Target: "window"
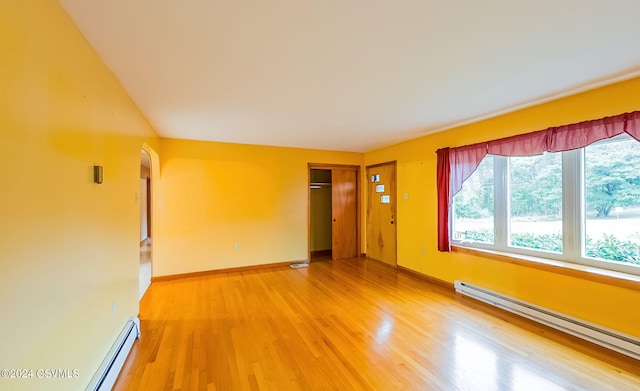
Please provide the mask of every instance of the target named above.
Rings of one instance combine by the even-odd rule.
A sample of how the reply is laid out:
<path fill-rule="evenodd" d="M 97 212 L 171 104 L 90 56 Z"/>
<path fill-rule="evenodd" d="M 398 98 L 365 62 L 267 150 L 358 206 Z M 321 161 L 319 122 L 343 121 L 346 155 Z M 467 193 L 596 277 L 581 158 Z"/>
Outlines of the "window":
<path fill-rule="evenodd" d="M 509 246 L 543 250 L 561 253 L 563 248 L 562 237 L 562 162 L 560 153 L 545 153 L 540 156 L 508 158 L 509 175 L 508 190 L 510 203 L 509 214 Z"/>
<path fill-rule="evenodd" d="M 453 209 L 455 210 L 453 224 L 453 239 L 463 241 L 471 241 L 485 243 L 494 243 L 494 177 L 493 156 L 487 156 L 478 167 L 475 172 L 465 183 L 462 190 L 454 197 Z"/>
<path fill-rule="evenodd" d="M 591 145 L 584 149 L 585 215 L 585 253 L 587 257 L 603 260 L 640 265 L 640 158 L 639 143 L 628 137 L 620 139 Z"/>
<path fill-rule="evenodd" d="M 625 134 L 598 142 L 578 150 L 523 157 L 507 157 L 487 155 L 472 175 L 463 183 L 462 188 L 455 196 L 451 210 L 452 242 L 462 245 L 581 263 L 616 270 L 640 274 L 640 143 Z"/>

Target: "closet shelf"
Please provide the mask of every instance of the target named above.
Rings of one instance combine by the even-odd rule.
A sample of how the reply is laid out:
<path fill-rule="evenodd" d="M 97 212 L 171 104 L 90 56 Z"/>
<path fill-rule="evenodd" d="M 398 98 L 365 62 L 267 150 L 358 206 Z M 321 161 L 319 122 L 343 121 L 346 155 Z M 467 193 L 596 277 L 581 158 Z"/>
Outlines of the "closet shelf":
<path fill-rule="evenodd" d="M 312 189 L 316 189 L 328 187 L 331 187 L 331 183 L 329 182 L 311 182 L 310 184 L 310 188 Z"/>

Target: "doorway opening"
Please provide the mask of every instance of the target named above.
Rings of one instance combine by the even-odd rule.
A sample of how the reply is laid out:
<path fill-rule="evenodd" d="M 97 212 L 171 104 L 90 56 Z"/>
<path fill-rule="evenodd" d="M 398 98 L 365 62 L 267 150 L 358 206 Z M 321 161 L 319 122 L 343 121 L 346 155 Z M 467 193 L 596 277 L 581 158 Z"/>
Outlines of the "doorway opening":
<path fill-rule="evenodd" d="M 141 151 L 140 176 L 139 205 L 140 207 L 140 248 L 139 293 L 140 300 L 151 284 L 152 272 L 152 227 L 151 220 L 152 216 L 151 209 L 152 184 L 151 165 L 151 157 L 148 152 L 143 149 Z"/>
<path fill-rule="evenodd" d="M 332 188 L 331 184 L 332 174 L 331 170 L 327 169 L 310 169 L 310 183 L 309 187 L 310 195 L 310 262 L 332 260 Z"/>
<path fill-rule="evenodd" d="M 360 248 L 359 203 L 359 166 L 318 164 L 309 164 L 309 245 L 308 258 L 310 262 L 354 258 L 358 257 Z"/>

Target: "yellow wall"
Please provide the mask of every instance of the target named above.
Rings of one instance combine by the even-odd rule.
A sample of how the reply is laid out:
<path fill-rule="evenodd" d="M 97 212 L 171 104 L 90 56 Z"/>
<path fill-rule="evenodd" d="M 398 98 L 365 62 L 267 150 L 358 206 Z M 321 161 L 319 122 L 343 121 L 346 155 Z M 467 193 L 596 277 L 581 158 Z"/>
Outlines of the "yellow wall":
<path fill-rule="evenodd" d="M 307 259 L 308 241 L 308 163 L 324 163 L 362 165 L 363 154 L 195 141 L 163 139 L 161 143 L 161 169 L 155 214 L 153 275 L 159 276 Z"/>
<path fill-rule="evenodd" d="M 114 77 L 55 0 L 21 0 L 0 2 L 0 190 L 0 306 L 2 313 L 0 324 L 0 368 L 45 368 L 78 369 L 80 377 L 76 379 L 40 380 L 0 380 L 0 389 L 84 390 L 128 318 L 138 314 L 139 212 L 135 196 L 139 188 L 140 150 L 145 141 L 153 147 L 159 145 L 155 133 Z M 92 184 L 93 164 L 104 166 L 104 184 Z M 112 303 L 116 303 L 116 314 L 112 315 Z"/>
<path fill-rule="evenodd" d="M 453 147 L 543 129 L 549 127 L 609 116 L 640 109 L 640 78 L 638 78 L 576 95 L 516 112 L 374 151 L 365 154 L 365 165 L 394 160 L 398 161 L 398 264 L 436 278 L 450 282 L 458 279 L 473 283 L 636 336 L 640 338 L 640 312 L 634 310 L 640 302 L 640 292 L 491 260 L 486 258 L 456 253 L 445 254 L 437 252 L 436 156 L 433 151 L 446 146 Z M 403 194 L 408 194 L 408 199 L 404 199 Z"/>

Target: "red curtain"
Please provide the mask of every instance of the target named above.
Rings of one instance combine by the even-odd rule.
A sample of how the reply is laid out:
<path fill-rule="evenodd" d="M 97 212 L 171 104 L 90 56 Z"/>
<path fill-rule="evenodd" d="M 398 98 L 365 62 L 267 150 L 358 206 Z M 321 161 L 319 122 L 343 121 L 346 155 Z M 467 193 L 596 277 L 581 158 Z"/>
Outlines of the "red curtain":
<path fill-rule="evenodd" d="M 444 252 L 450 251 L 449 238 L 449 220 L 448 216 L 449 208 L 450 173 L 449 148 L 445 148 L 437 151 L 437 177 L 438 199 L 438 250 Z"/>
<path fill-rule="evenodd" d="M 501 139 L 455 148 L 445 148 L 437 151 L 438 220 L 438 251 L 450 252 L 449 223 L 449 209 L 453 202 L 453 198 L 462 187 L 463 182 L 472 174 L 487 154 L 503 156 L 532 156 L 541 154 L 545 152 L 559 152 L 582 148 L 597 141 L 613 137 L 625 132 L 640 142 L 640 111 L 567 125 Z"/>

